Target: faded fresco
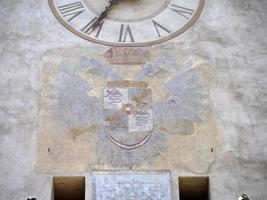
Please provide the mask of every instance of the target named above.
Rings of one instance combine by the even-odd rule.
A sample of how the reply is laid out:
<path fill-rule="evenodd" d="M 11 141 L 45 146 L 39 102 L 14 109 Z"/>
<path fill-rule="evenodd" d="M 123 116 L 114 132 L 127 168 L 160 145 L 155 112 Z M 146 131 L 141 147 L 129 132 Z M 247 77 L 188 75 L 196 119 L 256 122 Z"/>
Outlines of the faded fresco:
<path fill-rule="evenodd" d="M 36 168 L 42 172 L 81 172 L 96 169 L 136 169 L 151 170 L 164 169 L 177 170 L 184 169 L 194 172 L 202 173 L 206 172 L 215 159 L 219 148 L 216 120 L 210 100 L 209 90 L 213 85 L 213 69 L 206 56 L 168 48 L 156 48 L 146 51 L 147 61 L 133 65 L 135 59 L 140 59 L 140 52 L 136 49 L 130 52 L 136 52 L 136 58 L 134 53 L 129 56 L 131 65 L 127 64 L 127 54 L 123 62 L 116 65 L 112 64 L 115 58 L 113 53 L 112 62 L 110 56 L 110 49 L 101 47 L 98 51 L 78 48 L 74 49 L 48 52 L 43 58 L 42 91 L 40 103 L 41 107 L 39 118 L 37 161 Z M 121 52 L 116 49 L 112 52 Z M 102 52 L 97 55 L 93 52 Z"/>

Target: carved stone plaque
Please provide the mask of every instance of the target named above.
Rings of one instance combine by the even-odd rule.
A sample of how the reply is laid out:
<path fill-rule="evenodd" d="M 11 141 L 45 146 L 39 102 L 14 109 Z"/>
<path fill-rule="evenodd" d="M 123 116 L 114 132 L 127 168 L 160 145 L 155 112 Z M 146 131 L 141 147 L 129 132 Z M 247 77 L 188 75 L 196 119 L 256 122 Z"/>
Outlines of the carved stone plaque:
<path fill-rule="evenodd" d="M 108 171 L 104 172 L 93 172 L 92 189 L 92 199 L 95 200 L 172 200 L 171 177 L 170 172 L 166 171 L 141 172 L 115 172 Z"/>
<path fill-rule="evenodd" d="M 139 147 L 143 145 L 148 141 L 151 136 L 153 127 L 152 97 L 152 93 L 150 88 L 142 82 L 134 82 L 124 81 L 122 82 L 109 83 L 107 88 L 104 91 L 104 106 L 105 128 L 105 133 L 107 137 L 111 140 L 111 142 L 120 147 L 126 149 L 134 149 Z"/>

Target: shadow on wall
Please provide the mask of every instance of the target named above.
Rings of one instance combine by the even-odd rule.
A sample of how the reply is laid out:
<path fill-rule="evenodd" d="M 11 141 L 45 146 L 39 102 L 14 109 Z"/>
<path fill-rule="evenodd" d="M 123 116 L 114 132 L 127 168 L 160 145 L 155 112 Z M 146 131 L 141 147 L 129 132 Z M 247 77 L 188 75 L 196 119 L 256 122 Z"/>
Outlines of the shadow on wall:
<path fill-rule="evenodd" d="M 85 200 L 85 177 L 54 177 L 53 182 L 53 195 L 52 200 Z"/>
<path fill-rule="evenodd" d="M 180 200 L 209 200 L 209 177 L 180 177 L 179 180 L 179 186 Z"/>

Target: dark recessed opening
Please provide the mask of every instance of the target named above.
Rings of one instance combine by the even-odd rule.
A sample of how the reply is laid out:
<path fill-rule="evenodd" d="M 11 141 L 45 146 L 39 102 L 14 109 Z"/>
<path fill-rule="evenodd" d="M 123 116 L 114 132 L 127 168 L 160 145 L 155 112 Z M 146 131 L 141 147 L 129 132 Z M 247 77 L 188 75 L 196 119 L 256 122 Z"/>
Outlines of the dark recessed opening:
<path fill-rule="evenodd" d="M 53 181 L 54 187 L 54 200 L 85 200 L 85 177 L 54 177 Z"/>
<path fill-rule="evenodd" d="M 179 186 L 180 200 L 209 200 L 209 178 L 207 177 L 180 177 L 179 180 Z"/>

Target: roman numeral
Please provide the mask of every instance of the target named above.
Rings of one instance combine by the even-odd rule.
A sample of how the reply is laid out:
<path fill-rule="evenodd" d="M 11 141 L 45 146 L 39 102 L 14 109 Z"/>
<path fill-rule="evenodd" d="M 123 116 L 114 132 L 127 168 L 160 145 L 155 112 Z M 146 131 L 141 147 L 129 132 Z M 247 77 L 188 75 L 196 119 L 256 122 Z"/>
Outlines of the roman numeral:
<path fill-rule="evenodd" d="M 162 30 L 168 33 L 172 32 L 170 31 L 169 30 L 158 23 L 156 21 L 152 20 L 154 26 L 156 30 L 159 37 L 163 36 L 161 35 L 161 31 L 159 30 Z"/>
<path fill-rule="evenodd" d="M 191 18 L 189 17 L 195 12 L 193 11 L 195 10 L 184 7 L 173 4 L 172 3 L 170 9 L 180 15 L 187 19 Z"/>
<path fill-rule="evenodd" d="M 96 26 L 94 25 L 95 21 L 96 23 L 97 17 L 96 17 L 94 18 L 87 24 L 81 29 L 81 31 L 89 35 L 90 35 L 94 32 L 96 32 L 95 37 L 98 38 L 103 26 L 104 22 L 103 20 L 98 26 Z"/>
<path fill-rule="evenodd" d="M 129 25 L 126 26 L 125 24 L 121 24 L 119 38 L 119 40 L 117 41 L 122 42 L 127 42 L 127 39 L 129 42 L 128 38 L 129 38 L 131 42 L 135 42 L 132 32 Z"/>
<path fill-rule="evenodd" d="M 58 8 L 60 12 L 64 18 L 67 17 L 68 17 L 67 21 L 69 22 L 79 15 L 85 11 L 83 4 L 82 5 L 81 1 L 77 1 L 79 2 L 76 2 L 60 6 L 58 6 Z"/>

